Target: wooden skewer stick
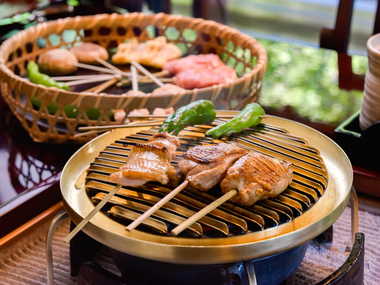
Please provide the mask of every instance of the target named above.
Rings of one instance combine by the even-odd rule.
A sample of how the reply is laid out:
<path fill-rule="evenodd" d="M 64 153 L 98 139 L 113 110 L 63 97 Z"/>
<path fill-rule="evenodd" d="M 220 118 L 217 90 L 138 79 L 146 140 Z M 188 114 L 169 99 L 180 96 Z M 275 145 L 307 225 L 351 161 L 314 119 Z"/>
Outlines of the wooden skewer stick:
<path fill-rule="evenodd" d="M 141 78 L 141 76 L 138 80 L 139 83 L 151 83 L 152 81 L 151 79 L 147 78 Z M 173 79 L 171 78 L 161 78 L 158 80 L 162 83 L 169 83 L 173 82 Z"/>
<path fill-rule="evenodd" d="M 123 76 L 127 76 L 127 77 L 131 76 L 131 74 L 126 72 L 111 70 L 113 69 L 104 68 L 96 66 L 89 65 L 87 64 L 77 63 L 76 66 L 81 68 L 93 70 L 106 73 L 117 74 L 121 74 Z"/>
<path fill-rule="evenodd" d="M 125 86 L 131 84 L 131 81 L 129 79 L 125 79 L 125 77 L 123 80 L 122 78 L 118 84 L 119 88 L 121 86 Z M 151 83 L 154 82 L 150 79 L 146 77 L 139 77 L 138 80 L 139 83 Z M 173 82 L 173 79 L 171 78 L 160 78 L 159 80 L 163 83 L 169 83 Z"/>
<path fill-rule="evenodd" d="M 166 70 L 158 72 L 155 73 L 152 73 L 152 75 L 158 78 L 159 77 L 164 77 L 170 75 L 170 72 Z M 140 79 L 148 79 L 149 77 L 145 75 L 146 76 L 141 76 Z"/>
<path fill-rule="evenodd" d="M 137 90 L 138 92 L 138 85 L 137 76 L 138 76 L 136 67 L 132 65 L 131 65 L 132 81 L 132 90 L 136 92 Z"/>
<path fill-rule="evenodd" d="M 131 61 L 131 64 L 134 66 L 147 76 L 154 82 L 159 86 L 162 87 L 164 86 L 164 83 L 163 83 L 156 77 L 141 65 L 138 63 L 134 61 Z"/>
<path fill-rule="evenodd" d="M 142 122 L 138 124 L 136 122 L 129 124 L 113 125 L 95 126 L 79 127 L 78 130 L 81 131 L 94 131 L 96 130 L 101 131 L 119 128 L 128 128 L 137 127 L 156 126 L 161 126 L 163 122 L 163 120 L 151 120 L 153 121 Z"/>
<path fill-rule="evenodd" d="M 99 126 L 79 127 L 78 129 L 79 131 L 83 131 L 85 132 L 74 134 L 74 138 L 86 136 L 96 134 L 100 132 L 114 129 L 112 124 L 107 126 Z M 115 125 L 118 126 L 122 126 L 118 128 L 121 128 L 143 127 L 149 126 L 150 127 L 157 126 L 161 126 L 163 121 L 161 119 L 160 123 L 147 123 L 136 121 L 132 122 L 127 125 Z M 92 130 L 86 131 L 87 128 Z"/>
<path fill-rule="evenodd" d="M 121 187 L 121 186 L 122 185 L 118 184 L 110 191 L 94 209 L 68 234 L 68 236 L 63 240 L 67 243 L 83 228 L 98 211 L 112 198 Z"/>
<path fill-rule="evenodd" d="M 100 63 L 106 67 L 115 71 L 118 73 L 122 73 L 123 71 L 112 65 L 106 61 L 99 58 L 96 58 L 95 60 Z"/>
<path fill-rule="evenodd" d="M 50 78 L 56 81 L 71 81 L 71 80 L 75 81 L 85 79 L 93 78 L 97 77 L 112 76 L 110 73 L 110 75 L 100 74 L 97 74 L 93 75 L 82 75 L 64 76 L 58 76 L 52 77 Z"/>
<path fill-rule="evenodd" d="M 147 211 L 134 221 L 126 227 L 126 231 L 131 231 L 140 224 L 147 218 L 160 208 L 171 199 L 181 191 L 188 185 L 188 181 L 186 180 L 168 194 L 158 202 L 154 205 Z"/>
<path fill-rule="evenodd" d="M 111 75 L 95 76 L 94 77 L 80 80 L 72 81 L 66 83 L 66 85 L 71 86 L 77 85 L 90 83 L 95 82 L 105 81 L 113 78 L 117 78 L 117 79 L 121 78 L 121 76 L 116 74 L 115 75 Z"/>
<path fill-rule="evenodd" d="M 128 118 L 132 120 L 140 120 L 157 119 L 159 118 L 164 119 L 165 119 L 169 116 L 167 115 L 128 115 Z M 235 115 L 216 115 L 216 118 L 224 118 L 229 119 L 235 117 Z"/>
<path fill-rule="evenodd" d="M 82 137 L 90 135 L 97 135 L 98 133 L 98 131 L 94 130 L 96 131 L 91 131 L 80 133 L 75 134 L 74 137 L 75 138 Z"/>
<path fill-rule="evenodd" d="M 172 234 L 176 236 L 188 227 L 210 212 L 215 209 L 222 204 L 238 193 L 238 190 L 234 189 L 233 189 L 222 196 L 201 210 L 179 225 L 171 231 Z"/>
<path fill-rule="evenodd" d="M 84 91 L 85 92 L 92 92 L 97 94 L 101 92 L 118 81 L 118 79 L 117 78 L 113 78 L 99 85 L 93 87 Z"/>

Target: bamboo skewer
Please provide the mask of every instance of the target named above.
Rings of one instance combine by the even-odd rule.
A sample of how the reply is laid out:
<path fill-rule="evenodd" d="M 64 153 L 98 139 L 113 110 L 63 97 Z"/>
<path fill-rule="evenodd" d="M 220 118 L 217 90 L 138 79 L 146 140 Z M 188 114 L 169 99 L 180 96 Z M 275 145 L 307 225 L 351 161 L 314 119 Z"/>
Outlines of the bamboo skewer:
<path fill-rule="evenodd" d="M 90 220 L 116 193 L 121 187 L 120 183 L 119 185 L 118 183 L 102 200 L 86 217 L 69 233 L 64 240 L 67 244 Z"/>
<path fill-rule="evenodd" d="M 50 78 L 56 81 L 73 81 L 85 79 L 97 77 L 112 76 L 111 74 L 109 75 L 100 74 L 96 75 L 97 74 L 93 75 L 81 75 L 63 76 L 58 76 L 52 77 Z"/>
<path fill-rule="evenodd" d="M 160 119 L 165 119 L 169 116 L 167 115 L 128 115 L 128 118 L 132 120 L 136 120 L 134 119 L 141 120 L 155 119 L 162 118 Z M 236 116 L 237 115 L 218 115 L 217 113 L 216 118 L 223 118 L 230 119 Z"/>
<path fill-rule="evenodd" d="M 152 74 L 152 75 L 158 78 L 159 77 L 164 77 L 170 75 L 170 72 L 166 70 L 164 70 L 159 72 L 153 73 Z M 149 77 L 145 75 L 146 76 L 141 76 L 140 79 L 145 79 L 149 78 Z"/>
<path fill-rule="evenodd" d="M 81 68 L 88 69 L 96 71 L 108 73 L 115 74 L 115 73 L 124 76 L 128 77 L 132 75 L 131 74 L 126 72 L 118 71 L 107 68 L 104 68 L 96 66 L 81 63 L 77 63 L 76 66 Z"/>
<path fill-rule="evenodd" d="M 162 87 L 164 86 L 164 83 L 163 83 L 156 77 L 141 65 L 138 63 L 134 61 L 131 61 L 131 65 L 135 66 L 138 69 L 148 77 L 159 86 Z"/>
<path fill-rule="evenodd" d="M 138 91 L 137 73 L 137 70 L 135 66 L 131 65 L 132 81 L 132 90 L 136 92 Z"/>
<path fill-rule="evenodd" d="M 117 78 L 113 78 L 113 79 L 108 80 L 110 81 L 105 82 L 102 84 L 98 86 L 97 87 L 97 88 L 92 92 L 97 94 L 101 92 L 102 92 L 102 91 L 116 83 L 118 80 Z"/>
<path fill-rule="evenodd" d="M 195 214 L 172 230 L 171 233 L 176 236 L 188 227 L 212 211 L 238 193 L 238 190 L 234 189 L 233 189 L 222 196 Z"/>
<path fill-rule="evenodd" d="M 101 92 L 118 81 L 118 79 L 117 78 L 113 78 L 101 84 L 88 89 L 82 92 L 90 92 L 95 93 L 97 94 Z"/>
<path fill-rule="evenodd" d="M 96 58 L 95 60 L 100 63 L 106 67 L 115 71 L 119 73 L 122 73 L 123 71 L 112 65 L 106 61 L 99 58 Z"/>
<path fill-rule="evenodd" d="M 139 83 L 150 83 L 152 82 L 157 83 L 155 82 L 149 78 L 144 78 L 140 77 L 138 80 Z M 171 78 L 159 78 L 161 79 L 156 78 L 162 83 L 167 82 L 169 83 L 173 81 L 173 79 Z"/>
<path fill-rule="evenodd" d="M 154 205 L 147 211 L 129 225 L 126 228 L 127 231 L 131 231 L 140 224 L 147 218 L 150 216 L 159 209 L 181 191 L 188 185 L 188 181 L 186 179 L 184 182 L 174 189 L 168 194 L 158 202 Z"/>
<path fill-rule="evenodd" d="M 99 132 L 95 130 L 94 131 L 90 131 L 81 133 L 78 133 L 74 135 L 75 138 L 87 136 L 91 135 L 95 135 Z"/>
<path fill-rule="evenodd" d="M 122 78 L 121 77 L 120 75 L 114 74 L 116 75 L 111 75 L 95 76 L 91 78 L 81 79 L 83 80 L 78 80 L 67 82 L 66 81 L 66 85 L 71 86 L 77 85 L 90 83 L 94 82 L 105 81 L 113 78 L 118 79 Z"/>
<path fill-rule="evenodd" d="M 157 126 L 161 126 L 163 122 L 163 120 L 156 120 L 153 122 L 141 122 L 138 124 L 132 124 L 134 123 L 127 124 L 115 125 L 95 126 L 79 127 L 78 130 L 81 131 L 101 131 L 114 129 L 119 128 L 127 128 L 138 127 Z"/>

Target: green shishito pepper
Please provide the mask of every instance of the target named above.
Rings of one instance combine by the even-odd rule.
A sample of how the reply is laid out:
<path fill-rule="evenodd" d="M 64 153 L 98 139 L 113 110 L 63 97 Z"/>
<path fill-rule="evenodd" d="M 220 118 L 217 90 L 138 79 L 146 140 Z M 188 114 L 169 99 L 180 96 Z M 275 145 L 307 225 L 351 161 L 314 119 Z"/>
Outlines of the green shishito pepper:
<path fill-rule="evenodd" d="M 32 83 L 39 84 L 43 85 L 47 87 L 55 87 L 60 89 L 69 90 L 69 88 L 65 83 L 61 82 L 57 82 L 47 75 L 39 72 L 39 68 L 37 64 L 35 62 L 31 61 L 30 61 L 27 66 L 28 74 L 29 78 Z M 48 105 L 48 112 L 53 115 L 57 112 L 58 108 L 58 107 L 57 103 L 53 102 Z M 31 101 L 31 102 L 34 108 L 39 110 L 41 106 L 41 102 L 39 98 L 33 97 L 32 96 Z"/>
<path fill-rule="evenodd" d="M 210 135 L 214 138 L 218 138 L 224 136 L 229 136 L 235 133 L 239 133 L 245 128 L 247 128 L 258 125 L 261 121 L 261 118 L 265 113 L 264 109 L 260 105 L 256 103 L 252 103 L 246 105 L 237 115 L 230 120 L 224 123 L 220 124 L 206 132 L 206 135 Z"/>
<path fill-rule="evenodd" d="M 212 102 L 208 100 L 198 100 L 200 101 L 195 101 L 185 106 L 178 108 L 176 112 L 169 116 L 167 118 L 162 125 L 159 132 L 164 132 L 173 133 L 173 135 L 177 136 L 179 132 L 187 126 L 191 125 L 211 123 L 216 117 L 216 113 Z"/>
<path fill-rule="evenodd" d="M 39 72 L 39 68 L 37 64 L 35 62 L 31 61 L 30 61 L 27 66 L 27 67 L 29 78 L 32 83 L 39 84 L 43 85 L 47 87 L 55 87 L 60 89 L 69 90 L 69 86 L 65 83 L 61 82 L 57 82 L 47 75 Z"/>
<path fill-rule="evenodd" d="M 56 87 L 60 89 L 69 90 L 69 86 L 62 82 L 58 82 L 52 79 L 52 78 L 45 74 L 40 73 L 38 65 L 34 62 L 30 61 L 27 66 L 29 78 L 32 83 L 39 84 L 43 85 L 47 87 Z M 79 109 L 75 106 L 69 105 L 65 105 L 64 110 L 65 113 L 68 118 L 76 118 L 79 113 Z M 94 108 L 90 108 L 85 112 L 90 120 L 97 120 L 100 115 L 100 111 Z M 57 112 L 58 108 L 58 104 L 56 102 L 52 102 L 47 107 L 49 114 L 53 115 Z M 41 102 L 39 98 L 31 97 L 31 103 L 35 109 L 39 110 L 41 106 Z M 111 119 L 113 118 L 113 114 L 114 113 L 110 112 L 106 115 Z"/>

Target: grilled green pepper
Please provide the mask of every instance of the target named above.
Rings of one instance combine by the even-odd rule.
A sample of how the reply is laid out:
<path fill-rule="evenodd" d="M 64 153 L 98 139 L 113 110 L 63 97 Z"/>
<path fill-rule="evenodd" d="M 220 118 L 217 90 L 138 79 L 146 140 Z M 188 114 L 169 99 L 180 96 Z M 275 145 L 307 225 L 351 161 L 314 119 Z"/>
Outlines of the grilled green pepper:
<path fill-rule="evenodd" d="M 254 126 L 255 126 L 261 122 L 261 118 L 265 113 L 264 109 L 260 105 L 256 103 L 252 103 L 246 105 L 237 115 L 230 120 L 224 123 L 220 124 L 206 132 L 206 135 L 210 135 L 214 138 L 218 138 L 222 136 L 229 136 L 235 133 L 241 132 L 244 128 L 248 128 Z"/>
<path fill-rule="evenodd" d="M 178 108 L 176 112 L 169 116 L 167 118 L 162 125 L 159 132 L 164 132 L 173 133 L 173 135 L 176 135 L 187 126 L 192 125 L 210 123 L 216 119 L 216 113 L 212 102 L 208 100 L 198 100 L 200 101 L 195 101 L 185 106 Z"/>
<path fill-rule="evenodd" d="M 69 86 L 65 83 L 61 82 L 57 82 L 47 75 L 39 72 L 39 68 L 37 64 L 35 62 L 31 61 L 30 61 L 27 66 L 27 67 L 29 78 L 32 83 L 39 84 L 43 85 L 47 87 L 56 87 L 60 89 L 69 90 Z"/>

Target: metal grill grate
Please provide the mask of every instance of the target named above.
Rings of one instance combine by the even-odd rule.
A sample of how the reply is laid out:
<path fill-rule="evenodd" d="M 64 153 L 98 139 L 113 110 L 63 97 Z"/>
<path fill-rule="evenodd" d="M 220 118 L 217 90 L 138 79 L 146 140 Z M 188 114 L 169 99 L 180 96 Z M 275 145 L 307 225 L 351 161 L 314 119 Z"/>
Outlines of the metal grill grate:
<path fill-rule="evenodd" d="M 209 236 L 214 237 L 230 235 L 238 235 L 250 232 L 264 230 L 274 227 L 295 219 L 311 207 L 323 194 L 327 186 L 327 174 L 325 166 L 318 150 L 308 145 L 304 139 L 291 135 L 284 129 L 266 123 L 229 138 L 248 150 L 254 150 L 293 163 L 293 181 L 283 193 L 274 198 L 259 202 L 249 207 L 244 207 L 227 202 L 201 219 L 180 236 Z M 96 204 L 116 185 L 109 181 L 109 175 L 117 171 L 119 167 L 126 163 L 132 145 L 139 143 L 145 143 L 159 129 L 155 128 L 116 141 L 103 150 L 89 167 L 86 179 L 86 191 Z M 220 190 L 215 189 L 205 193 L 190 188 L 186 188 L 151 217 L 144 222 L 138 229 L 157 234 L 171 235 L 170 230 L 190 216 L 221 196 Z M 133 220 L 171 191 L 172 187 L 155 183 L 148 183 L 140 188 L 128 187 L 122 187 L 105 209 L 110 217 L 128 225 L 127 220 Z M 211 126 L 187 127 L 179 136 L 181 144 L 177 151 L 177 155 L 171 163 L 175 166 L 180 160 L 183 152 L 196 145 L 216 143 L 221 142 L 204 136 L 204 132 Z"/>

